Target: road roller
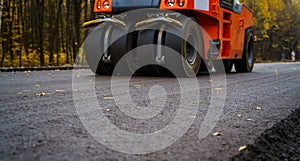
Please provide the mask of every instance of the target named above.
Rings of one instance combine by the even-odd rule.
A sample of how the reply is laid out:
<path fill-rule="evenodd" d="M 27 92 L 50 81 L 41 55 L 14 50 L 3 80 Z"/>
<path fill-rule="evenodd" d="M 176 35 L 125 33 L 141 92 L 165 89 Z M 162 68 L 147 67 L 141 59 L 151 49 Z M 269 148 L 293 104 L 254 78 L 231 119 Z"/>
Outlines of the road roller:
<path fill-rule="evenodd" d="M 255 60 L 255 54 L 253 48 L 255 39 L 253 29 L 253 13 L 246 5 L 241 3 L 237 0 L 95 0 L 93 4 L 95 19 L 84 23 L 83 27 L 87 34 L 87 36 L 84 46 L 87 62 L 93 72 L 100 75 L 109 75 L 115 72 L 119 74 L 128 72 L 129 73 L 143 72 L 144 74 L 155 73 L 162 75 L 177 72 L 181 75 L 189 77 L 194 76 L 201 72 L 214 70 L 218 72 L 231 72 L 234 66 L 236 72 L 252 72 Z"/>

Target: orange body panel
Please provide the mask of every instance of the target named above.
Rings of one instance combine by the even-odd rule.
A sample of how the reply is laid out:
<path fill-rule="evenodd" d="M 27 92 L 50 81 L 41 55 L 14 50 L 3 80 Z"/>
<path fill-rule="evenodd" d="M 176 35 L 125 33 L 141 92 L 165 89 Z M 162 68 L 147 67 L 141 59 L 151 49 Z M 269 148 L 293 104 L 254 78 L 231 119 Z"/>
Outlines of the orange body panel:
<path fill-rule="evenodd" d="M 210 47 L 210 40 L 220 39 L 221 44 L 220 49 L 220 57 L 217 57 L 217 59 L 241 59 L 243 53 L 245 32 L 247 28 L 251 27 L 253 24 L 253 16 L 251 11 L 247 7 L 243 5 L 241 13 L 236 13 L 231 10 L 224 8 L 220 6 L 220 0 L 209 0 L 209 11 L 200 10 L 194 9 L 194 4 L 195 0 L 186 0 L 186 4 L 182 7 L 180 7 L 177 2 L 173 7 L 168 7 L 165 0 L 161 2 L 160 8 L 166 10 L 172 10 L 182 12 L 182 10 L 186 10 L 183 12 L 193 12 L 196 16 L 198 22 L 202 28 L 205 46 L 205 58 L 208 59 L 208 51 Z"/>
<path fill-rule="evenodd" d="M 111 8 L 112 4 L 112 1 L 110 0 L 95 0 L 94 3 L 94 12 L 98 12 L 107 13 L 112 12 L 112 6 Z M 107 9 L 104 8 L 103 5 L 104 7 L 104 2 L 108 2 L 110 7 Z M 98 8 L 98 6 L 100 3 L 100 8 Z"/>

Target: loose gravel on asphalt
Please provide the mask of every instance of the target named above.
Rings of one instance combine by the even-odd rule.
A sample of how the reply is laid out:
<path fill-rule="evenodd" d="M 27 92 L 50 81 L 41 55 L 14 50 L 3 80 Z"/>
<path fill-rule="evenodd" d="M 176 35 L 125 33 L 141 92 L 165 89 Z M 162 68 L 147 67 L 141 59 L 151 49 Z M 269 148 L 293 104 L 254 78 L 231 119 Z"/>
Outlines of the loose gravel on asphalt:
<path fill-rule="evenodd" d="M 276 63 L 272 64 L 257 64 L 253 73 L 227 74 L 227 82 L 226 99 L 222 114 L 215 127 L 207 137 L 201 140 L 198 137 L 199 130 L 206 114 L 210 103 L 211 89 L 211 80 L 209 74 L 201 74 L 197 79 L 200 90 L 200 103 L 198 113 L 191 117 L 195 117 L 194 122 L 185 135 L 172 145 L 164 150 L 144 155 L 133 155 L 121 153 L 110 149 L 98 142 L 86 129 L 81 122 L 77 113 L 73 99 L 72 80 L 72 71 L 64 71 L 4 72 L 0 73 L 0 90 L 1 94 L 0 101 L 0 160 L 250 160 L 254 159 L 271 160 L 299 160 L 300 152 L 299 120 L 300 98 L 300 63 Z M 178 81 L 174 78 L 164 77 L 149 77 L 139 76 L 131 78 L 130 85 L 130 94 L 135 104 L 143 106 L 147 105 L 151 102 L 148 93 L 152 86 L 159 85 L 163 87 L 167 93 L 167 98 L 165 108 L 153 118 L 146 120 L 139 120 L 128 117 L 120 111 L 111 97 L 112 92 L 110 88 L 112 78 L 108 76 L 78 75 L 87 81 L 95 80 L 97 98 L 101 109 L 114 125 L 121 129 L 140 134 L 151 133 L 164 127 L 173 119 L 177 111 L 180 97 Z"/>

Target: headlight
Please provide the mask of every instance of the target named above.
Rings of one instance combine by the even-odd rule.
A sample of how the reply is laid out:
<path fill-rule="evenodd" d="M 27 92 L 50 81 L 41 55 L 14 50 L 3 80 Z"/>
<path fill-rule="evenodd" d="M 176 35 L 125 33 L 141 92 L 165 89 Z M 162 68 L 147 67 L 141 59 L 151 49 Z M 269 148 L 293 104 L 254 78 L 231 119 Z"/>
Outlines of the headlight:
<path fill-rule="evenodd" d="M 169 7 L 173 7 L 175 3 L 175 0 L 168 0 L 167 4 Z"/>
<path fill-rule="evenodd" d="M 179 2 L 179 6 L 182 7 L 185 5 L 185 0 L 180 0 Z"/>
<path fill-rule="evenodd" d="M 97 9 L 101 9 L 101 0 L 98 0 L 97 3 Z"/>
<path fill-rule="evenodd" d="M 109 1 L 105 1 L 103 4 L 104 9 L 109 9 L 110 8 L 110 4 Z"/>

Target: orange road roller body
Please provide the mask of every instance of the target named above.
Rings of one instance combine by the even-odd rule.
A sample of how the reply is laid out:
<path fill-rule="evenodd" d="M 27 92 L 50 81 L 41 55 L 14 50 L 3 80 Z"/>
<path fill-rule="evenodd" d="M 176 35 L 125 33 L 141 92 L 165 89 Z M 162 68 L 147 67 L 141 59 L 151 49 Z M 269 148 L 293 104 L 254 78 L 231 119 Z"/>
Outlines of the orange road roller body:
<path fill-rule="evenodd" d="M 245 5 L 238 2 L 238 0 L 94 0 L 94 11 L 98 16 L 95 20 L 87 22 L 83 25 L 86 30 L 90 30 L 100 25 L 107 20 L 119 24 L 126 26 L 127 22 L 114 15 L 121 15 L 126 12 L 134 10 L 141 10 L 151 8 L 155 8 L 159 12 L 168 13 L 168 11 L 178 13 L 192 19 L 199 25 L 199 29 L 195 29 L 196 31 L 190 33 L 190 39 L 188 35 L 186 38 L 195 41 L 192 45 L 197 46 L 201 46 L 201 60 L 189 53 L 191 50 L 183 42 L 179 40 L 169 47 L 175 49 L 177 45 L 182 47 L 177 51 L 186 57 L 188 63 L 196 74 L 200 71 L 211 69 L 213 65 L 217 71 L 224 67 L 226 72 L 230 72 L 234 64 L 237 72 L 252 72 L 255 59 L 255 53 L 253 53 L 254 34 L 252 29 L 253 23 L 253 15 L 251 10 Z M 189 21 L 182 20 L 179 16 L 169 16 L 170 14 L 163 14 L 157 13 L 157 15 L 144 18 L 136 22 L 130 24 L 136 27 L 142 24 L 146 24 L 156 22 L 163 22 L 173 23 L 188 32 L 194 28 L 189 26 Z M 131 39 L 126 38 L 126 48 L 132 44 L 138 44 L 149 37 L 150 33 L 148 30 L 148 36 L 141 36 L 141 38 Z M 150 36 L 148 43 L 152 42 L 157 44 L 159 42 L 160 32 L 153 32 L 154 36 Z M 222 60 L 223 66 L 218 68 L 214 62 Z M 194 64 L 193 57 L 195 57 L 195 61 L 203 61 L 201 66 L 201 62 Z M 163 39 L 167 42 L 159 45 L 166 45 L 170 40 Z M 197 39 L 198 30 L 201 36 Z M 105 33 L 103 42 L 105 45 Z M 119 54 L 118 52 L 108 54 Z M 125 52 L 131 49 L 124 49 Z M 159 56 L 164 55 L 163 51 Z M 138 31 L 134 33 L 140 35 Z M 93 72 L 97 73 L 96 68 Z M 137 41 L 135 42 L 127 42 L 129 41 Z M 102 63 L 105 65 L 105 61 Z"/>

